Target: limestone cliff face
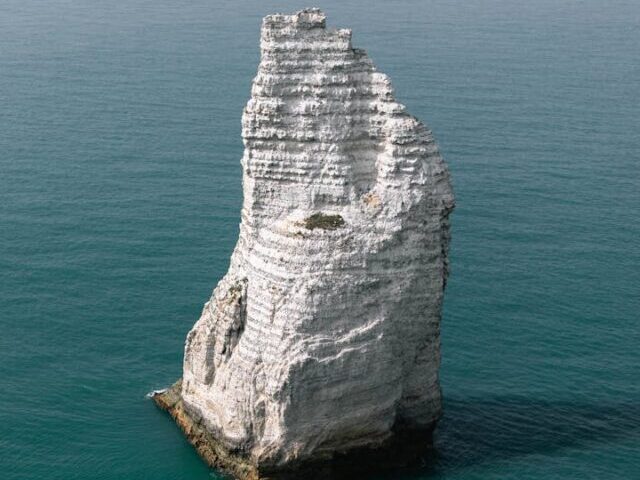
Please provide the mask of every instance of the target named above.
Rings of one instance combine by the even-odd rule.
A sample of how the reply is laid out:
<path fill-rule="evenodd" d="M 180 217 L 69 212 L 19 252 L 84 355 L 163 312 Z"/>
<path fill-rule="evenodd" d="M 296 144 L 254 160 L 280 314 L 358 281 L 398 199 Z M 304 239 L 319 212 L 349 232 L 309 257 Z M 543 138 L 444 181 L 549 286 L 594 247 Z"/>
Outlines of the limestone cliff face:
<path fill-rule="evenodd" d="M 438 380 L 441 306 L 448 268 L 449 216 L 454 204 L 448 172 L 430 131 L 395 100 L 389 77 L 377 71 L 365 51 L 351 47 L 351 31 L 326 29 L 324 14 L 315 8 L 292 15 L 271 15 L 262 20 L 261 61 L 242 120 L 244 200 L 239 237 L 228 272 L 218 284 L 186 341 L 182 394 L 185 411 L 205 427 L 221 444 L 258 465 L 283 465 L 290 462 L 331 457 L 334 452 L 382 444 L 396 431 L 431 429 L 441 412 L 441 398 Z"/>

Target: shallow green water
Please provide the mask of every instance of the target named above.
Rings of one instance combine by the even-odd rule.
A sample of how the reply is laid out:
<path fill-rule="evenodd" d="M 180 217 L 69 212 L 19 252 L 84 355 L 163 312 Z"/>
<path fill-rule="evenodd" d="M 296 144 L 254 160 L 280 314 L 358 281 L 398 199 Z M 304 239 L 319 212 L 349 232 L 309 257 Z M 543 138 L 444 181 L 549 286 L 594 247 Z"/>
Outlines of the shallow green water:
<path fill-rule="evenodd" d="M 166 416 L 144 398 L 148 391 L 167 385 L 180 375 L 183 340 L 226 266 L 236 238 L 240 204 L 240 117 L 258 61 L 258 29 L 262 15 L 306 6 L 293 2 L 4 0 L 0 12 L 0 479 L 203 479 L 213 477 Z M 393 1 L 361 2 L 322 2 L 331 25 L 354 28 L 354 45 L 367 49 L 379 68 L 393 78 L 399 100 L 432 127 L 452 171 L 458 204 L 453 220 L 452 271 L 445 302 L 442 379 L 446 412 L 436 437 L 439 455 L 433 465 L 410 479 L 640 479 L 640 75 L 640 4 L 635 1 Z"/>

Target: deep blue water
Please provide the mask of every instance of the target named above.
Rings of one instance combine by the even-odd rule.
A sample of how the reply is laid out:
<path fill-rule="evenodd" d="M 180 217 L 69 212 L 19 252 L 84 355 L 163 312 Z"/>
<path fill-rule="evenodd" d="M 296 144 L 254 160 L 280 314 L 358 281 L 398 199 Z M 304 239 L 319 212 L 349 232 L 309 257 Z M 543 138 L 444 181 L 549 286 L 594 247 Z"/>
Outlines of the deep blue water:
<path fill-rule="evenodd" d="M 0 479 L 196 479 L 219 478 L 205 467 L 171 421 L 144 397 L 151 389 L 167 386 L 180 375 L 183 341 L 227 263 L 236 238 L 241 200 L 240 117 L 257 64 L 260 18 L 267 13 L 294 11 L 305 5 L 294 2 L 175 0 L 2 0 L 0 10 Z M 640 4 L 637 0 L 431 1 L 323 2 L 331 26 L 354 28 L 354 45 L 367 49 L 381 71 L 391 75 L 399 100 L 431 126 L 452 171 L 458 206 L 453 216 L 452 272 L 445 300 L 442 379 L 446 411 L 437 435 L 438 457 L 430 468 L 409 479 L 640 479 Z"/>

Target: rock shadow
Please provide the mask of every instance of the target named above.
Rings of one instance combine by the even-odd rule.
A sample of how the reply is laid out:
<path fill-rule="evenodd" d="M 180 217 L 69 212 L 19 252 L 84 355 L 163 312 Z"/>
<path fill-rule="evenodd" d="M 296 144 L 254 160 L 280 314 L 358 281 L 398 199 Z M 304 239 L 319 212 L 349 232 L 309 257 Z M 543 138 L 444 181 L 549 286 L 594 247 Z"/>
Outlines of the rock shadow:
<path fill-rule="evenodd" d="M 449 398 L 445 396 L 444 415 L 436 431 L 434 454 L 425 460 L 425 467 L 402 475 L 402 479 L 427 478 L 454 470 L 488 462 L 497 462 L 533 454 L 551 454 L 566 448 L 585 446 L 640 436 L 640 399 L 597 404 L 566 401 L 548 401 L 518 396 L 470 399 Z M 398 476 L 383 475 L 375 478 L 398 480 Z"/>

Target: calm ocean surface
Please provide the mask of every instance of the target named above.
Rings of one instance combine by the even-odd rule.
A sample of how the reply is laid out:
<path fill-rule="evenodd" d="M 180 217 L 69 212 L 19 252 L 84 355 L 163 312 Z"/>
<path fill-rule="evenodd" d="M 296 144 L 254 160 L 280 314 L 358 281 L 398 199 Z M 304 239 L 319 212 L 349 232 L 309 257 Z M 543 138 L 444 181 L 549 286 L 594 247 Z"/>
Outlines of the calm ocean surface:
<path fill-rule="evenodd" d="M 275 12 L 292 12 L 306 5 L 294 2 L 187 0 L 2 0 L 0 10 L 0 479 L 204 479 L 220 477 L 206 468 L 172 422 L 144 397 L 148 391 L 168 385 L 180 375 L 184 338 L 225 269 L 237 235 L 241 202 L 240 117 L 259 58 L 258 39 L 261 16 Z M 445 301 L 442 380 L 447 409 L 437 434 L 438 457 L 428 470 L 401 479 L 639 479 L 640 465 L 640 4 L 637 0 L 431 1 L 321 1 L 332 26 L 354 28 L 354 45 L 367 49 L 380 70 L 392 76 L 399 100 L 432 127 L 452 172 L 458 203 L 453 219 L 452 272 Z"/>

